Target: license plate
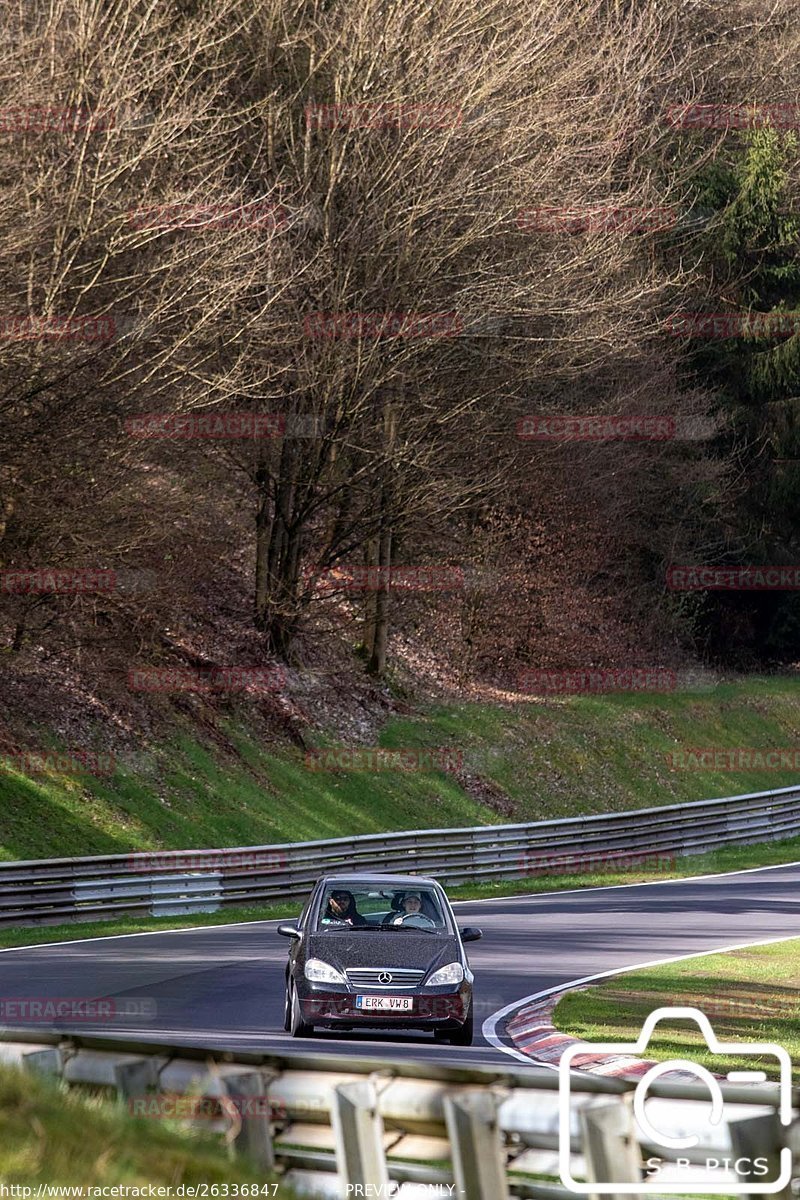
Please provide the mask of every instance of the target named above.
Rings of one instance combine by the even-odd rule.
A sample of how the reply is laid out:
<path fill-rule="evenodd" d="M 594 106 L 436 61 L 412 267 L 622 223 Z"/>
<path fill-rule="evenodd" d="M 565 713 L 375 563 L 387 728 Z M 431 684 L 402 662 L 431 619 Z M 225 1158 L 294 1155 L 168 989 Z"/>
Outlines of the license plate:
<path fill-rule="evenodd" d="M 405 1012 L 413 1010 L 413 997 L 357 995 L 356 1000 L 356 1008 L 365 1011 L 386 1011 Z"/>

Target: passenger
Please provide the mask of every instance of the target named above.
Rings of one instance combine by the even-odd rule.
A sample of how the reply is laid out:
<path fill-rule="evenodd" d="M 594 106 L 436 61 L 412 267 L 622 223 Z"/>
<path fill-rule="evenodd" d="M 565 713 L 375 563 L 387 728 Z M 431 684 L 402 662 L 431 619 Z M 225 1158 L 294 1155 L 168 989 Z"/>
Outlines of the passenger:
<path fill-rule="evenodd" d="M 332 892 L 325 911 L 322 917 L 322 922 L 331 921 L 342 923 L 347 923 L 354 926 L 363 926 L 369 923 L 357 910 L 354 897 L 350 891 L 339 889 Z"/>

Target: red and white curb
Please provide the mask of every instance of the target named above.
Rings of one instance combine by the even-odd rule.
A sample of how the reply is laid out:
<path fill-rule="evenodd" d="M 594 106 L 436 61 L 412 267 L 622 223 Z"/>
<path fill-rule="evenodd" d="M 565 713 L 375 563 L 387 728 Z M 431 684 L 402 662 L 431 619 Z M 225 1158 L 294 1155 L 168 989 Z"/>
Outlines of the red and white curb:
<path fill-rule="evenodd" d="M 585 1043 L 556 1029 L 552 1022 L 553 1013 L 560 999 L 571 991 L 582 990 L 573 987 L 547 996 L 521 1007 L 506 1025 L 506 1031 L 517 1051 L 528 1057 L 536 1064 L 557 1067 L 561 1057 L 567 1049 L 578 1045 L 585 1046 L 585 1051 L 576 1053 L 571 1062 L 571 1068 L 602 1076 L 637 1078 L 644 1076 L 656 1063 L 628 1055 L 608 1056 L 594 1052 L 590 1043 Z M 676 1070 L 664 1074 L 662 1078 L 696 1082 L 696 1076 L 688 1072 Z"/>

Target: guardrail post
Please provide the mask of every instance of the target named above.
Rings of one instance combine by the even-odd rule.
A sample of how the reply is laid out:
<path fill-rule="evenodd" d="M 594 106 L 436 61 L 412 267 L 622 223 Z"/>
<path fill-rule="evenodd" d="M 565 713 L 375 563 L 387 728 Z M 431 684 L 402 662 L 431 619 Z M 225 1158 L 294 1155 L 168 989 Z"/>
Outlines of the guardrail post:
<path fill-rule="evenodd" d="M 61 1074 L 62 1064 L 61 1054 L 57 1047 L 48 1047 L 25 1052 L 22 1058 L 22 1065 L 24 1069 L 44 1074 L 57 1076 Z"/>
<path fill-rule="evenodd" d="M 389 1180 L 383 1141 L 383 1124 L 374 1083 L 368 1079 L 334 1086 L 331 1115 L 336 1145 L 336 1158 L 341 1184 L 371 1186 L 373 1196 L 389 1195 Z"/>
<path fill-rule="evenodd" d="M 234 1148 L 267 1171 L 273 1171 L 275 1162 L 270 1123 L 270 1104 L 268 1100 L 263 1076 L 257 1070 L 222 1076 L 222 1081 L 226 1097 L 234 1103 L 241 1124 L 233 1143 Z"/>
<path fill-rule="evenodd" d="M 779 1120 L 777 1113 L 773 1112 L 739 1121 L 729 1121 L 729 1128 L 732 1148 L 736 1158 L 759 1159 L 766 1160 L 769 1169 L 762 1171 L 754 1181 L 760 1183 L 767 1183 L 777 1180 L 780 1176 L 782 1150 L 787 1144 L 784 1138 L 784 1129 Z M 786 1187 L 778 1192 L 769 1193 L 779 1200 L 793 1200 L 793 1193 L 790 1179 Z M 800 1148 L 799 1144 L 795 1149 L 795 1156 Z"/>
<path fill-rule="evenodd" d="M 786 1129 L 785 1136 L 785 1140 L 792 1153 L 792 1171 L 793 1181 L 800 1178 L 800 1120 L 796 1120 Z"/>
<path fill-rule="evenodd" d="M 639 1183 L 642 1177 L 642 1164 L 631 1106 L 621 1098 L 615 1101 L 591 1104 L 581 1109 L 579 1115 L 584 1153 L 586 1160 L 588 1181 L 594 1183 Z M 606 1193 L 606 1197 L 621 1200 L 622 1194 Z"/>
<path fill-rule="evenodd" d="M 477 833 L 472 835 L 470 846 L 470 861 L 468 871 L 470 877 L 476 872 L 479 866 L 477 854 L 478 850 L 482 847 L 484 839 L 480 834 Z"/>
<path fill-rule="evenodd" d="M 119 1096 L 126 1099 L 143 1096 L 148 1089 L 156 1088 L 158 1081 L 157 1061 L 153 1058 L 143 1058 L 134 1060 L 114 1063 L 113 1072 L 116 1086 Z"/>
<path fill-rule="evenodd" d="M 508 1200 L 509 1195 L 503 1147 L 498 1118 L 498 1102 L 495 1094 L 485 1090 L 473 1090 L 444 1095 L 444 1112 L 450 1142 L 457 1193 L 472 1200 Z"/>

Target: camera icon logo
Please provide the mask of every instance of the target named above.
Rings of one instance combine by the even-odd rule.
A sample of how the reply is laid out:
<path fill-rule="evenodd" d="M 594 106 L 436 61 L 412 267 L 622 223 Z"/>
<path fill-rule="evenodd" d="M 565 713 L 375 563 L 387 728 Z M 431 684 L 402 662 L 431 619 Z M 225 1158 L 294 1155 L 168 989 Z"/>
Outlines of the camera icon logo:
<path fill-rule="evenodd" d="M 697 1024 L 711 1053 L 743 1059 L 742 1070 L 730 1071 L 722 1082 L 701 1065 L 682 1058 L 653 1065 L 640 1080 L 632 1099 L 637 1141 L 647 1148 L 642 1157 L 642 1178 L 635 1182 L 574 1179 L 571 1171 L 571 1135 L 574 1131 L 571 1099 L 572 1061 L 587 1052 L 587 1044 L 578 1042 L 568 1047 L 559 1061 L 559 1167 L 561 1182 L 570 1190 L 581 1195 L 716 1194 L 774 1194 L 788 1188 L 792 1178 L 792 1151 L 787 1147 L 780 1149 L 778 1178 L 765 1181 L 765 1176 L 774 1176 L 774 1160 L 765 1155 L 740 1156 L 718 1149 L 724 1142 L 724 1100 L 721 1083 L 741 1085 L 766 1083 L 765 1071 L 753 1068 L 745 1060 L 771 1058 L 777 1061 L 779 1085 L 777 1113 L 781 1127 L 788 1127 L 792 1122 L 791 1061 L 786 1049 L 774 1043 L 748 1043 L 720 1042 L 704 1012 L 692 1007 L 663 1007 L 649 1014 L 635 1043 L 590 1043 L 591 1052 L 601 1056 L 642 1058 L 657 1024 L 662 1020 L 691 1019 Z M 655 1127 L 646 1107 L 649 1087 L 667 1072 L 678 1072 L 706 1085 L 711 1104 L 703 1119 L 694 1102 L 687 1121 L 686 1112 L 669 1134 Z M 686 1105 L 685 1101 L 657 1101 L 662 1107 L 662 1118 L 671 1107 L 670 1120 L 675 1124 L 678 1105 Z M 715 1150 L 704 1158 L 701 1142 L 709 1139 Z M 706 1138 L 686 1130 L 703 1128 Z"/>

